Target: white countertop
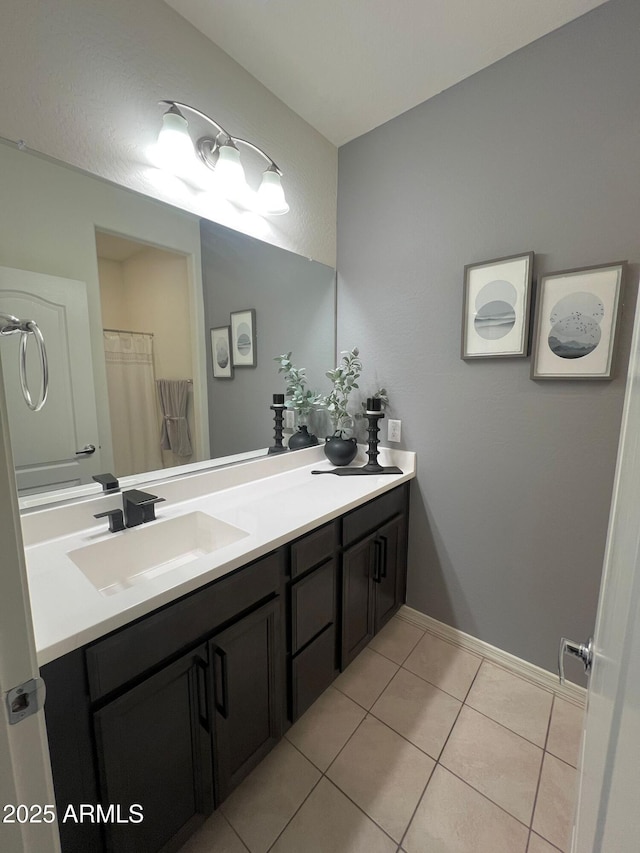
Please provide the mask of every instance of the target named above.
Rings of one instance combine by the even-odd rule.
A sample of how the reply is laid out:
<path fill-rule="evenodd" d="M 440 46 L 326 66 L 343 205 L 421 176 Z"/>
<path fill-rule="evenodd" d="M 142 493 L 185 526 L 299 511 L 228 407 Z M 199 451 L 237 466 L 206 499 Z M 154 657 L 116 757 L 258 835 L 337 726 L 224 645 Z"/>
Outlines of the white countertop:
<path fill-rule="evenodd" d="M 311 470 L 332 468 L 319 447 L 226 468 L 148 486 L 154 495 L 165 497 L 166 501 L 155 506 L 157 521 L 115 534 L 108 533 L 105 519 L 95 521 L 92 514 L 121 505 L 121 495 L 110 495 L 31 513 L 23 518 L 26 561 L 38 661 L 41 666 L 108 633 L 256 559 L 303 534 L 416 476 L 416 454 L 381 448 L 379 461 L 384 465 L 399 465 L 404 474 L 345 477 L 311 474 Z M 153 578 L 149 578 L 111 595 L 102 594 L 67 555 L 70 551 L 114 537 L 133 537 L 168 519 L 198 510 L 244 530 L 248 534 L 238 541 Z M 360 457 L 357 465 L 367 460 Z"/>

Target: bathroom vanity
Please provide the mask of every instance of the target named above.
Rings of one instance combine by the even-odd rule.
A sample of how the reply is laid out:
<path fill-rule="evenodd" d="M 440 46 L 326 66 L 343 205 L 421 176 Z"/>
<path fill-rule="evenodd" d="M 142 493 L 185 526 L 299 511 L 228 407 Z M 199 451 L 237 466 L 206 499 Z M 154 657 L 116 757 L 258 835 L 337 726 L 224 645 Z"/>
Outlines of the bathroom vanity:
<path fill-rule="evenodd" d="M 157 520 L 134 530 L 110 535 L 103 524 L 77 528 L 83 513 L 91 523 L 94 509 L 111 509 L 120 498 L 112 495 L 28 515 L 23 520 L 36 639 L 47 696 L 45 709 L 63 853 L 176 850 L 272 748 L 285 731 L 356 656 L 399 607 L 405 596 L 409 482 L 415 475 L 415 454 L 384 451 L 404 474 L 350 478 L 312 477 L 311 470 L 329 466 L 318 447 L 308 450 L 153 485 L 154 493 L 163 497 Z M 192 516 L 201 515 L 240 531 L 229 543 L 214 547 L 211 537 L 175 557 L 163 546 L 169 569 L 155 564 L 134 574 L 153 548 L 138 548 L 138 541 L 155 542 L 169 526 L 192 539 Z M 81 804 L 102 805 L 98 821 L 61 820 L 70 805 L 78 816 Z M 91 561 L 109 564 L 108 554 L 116 554 L 114 570 L 92 569 Z M 51 592 L 60 585 L 59 601 Z"/>

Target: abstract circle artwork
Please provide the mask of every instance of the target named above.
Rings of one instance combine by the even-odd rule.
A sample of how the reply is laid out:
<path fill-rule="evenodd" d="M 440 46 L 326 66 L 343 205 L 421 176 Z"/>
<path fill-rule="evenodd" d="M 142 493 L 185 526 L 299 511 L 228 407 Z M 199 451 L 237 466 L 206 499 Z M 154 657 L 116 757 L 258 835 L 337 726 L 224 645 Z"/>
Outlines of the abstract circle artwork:
<path fill-rule="evenodd" d="M 481 337 L 487 340 L 497 340 L 508 334 L 514 326 L 516 319 L 516 313 L 515 308 L 518 296 L 515 287 L 509 281 L 497 279 L 489 282 L 481 288 L 476 297 L 475 302 L 476 311 L 474 321 L 475 330 Z"/>
<path fill-rule="evenodd" d="M 584 291 L 578 291 L 562 297 L 553 307 L 549 316 L 551 327 L 547 340 L 549 348 L 556 356 L 566 359 L 577 359 L 582 358 L 594 351 L 599 345 L 602 336 L 600 324 L 605 314 L 604 304 L 595 294 Z"/>

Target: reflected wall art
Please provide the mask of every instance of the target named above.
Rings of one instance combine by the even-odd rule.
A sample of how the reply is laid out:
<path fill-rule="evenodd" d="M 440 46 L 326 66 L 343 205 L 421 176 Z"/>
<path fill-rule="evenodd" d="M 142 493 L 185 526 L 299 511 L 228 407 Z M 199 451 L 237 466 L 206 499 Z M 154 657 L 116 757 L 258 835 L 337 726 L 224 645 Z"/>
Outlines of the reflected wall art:
<path fill-rule="evenodd" d="M 556 272 L 541 276 L 539 283 L 531 374 L 532 379 L 611 379 L 612 373 L 615 337 L 621 303 L 621 292 L 626 262 L 617 262 L 601 266 Z"/>
<path fill-rule="evenodd" d="M 465 359 L 495 357 L 523 357 L 527 355 L 528 345 L 530 298 L 533 261 L 533 251 L 523 254 L 467 265 L 464 269 L 464 287 L 461 358 Z"/>

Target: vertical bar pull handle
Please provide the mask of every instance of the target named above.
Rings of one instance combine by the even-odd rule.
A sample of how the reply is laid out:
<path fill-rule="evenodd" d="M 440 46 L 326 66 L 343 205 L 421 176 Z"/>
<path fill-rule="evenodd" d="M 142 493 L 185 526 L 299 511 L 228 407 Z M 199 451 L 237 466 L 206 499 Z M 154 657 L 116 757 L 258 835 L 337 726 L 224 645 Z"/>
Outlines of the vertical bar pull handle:
<path fill-rule="evenodd" d="M 376 538 L 374 541 L 374 556 L 373 577 L 373 581 L 377 583 L 381 583 L 381 554 L 382 544 L 379 539 Z"/>
<path fill-rule="evenodd" d="M 220 662 L 220 669 L 218 673 L 218 667 L 215 667 L 215 707 L 224 719 L 228 719 L 229 714 L 228 701 L 228 679 L 227 656 L 226 652 L 221 648 L 216 646 L 213 650 L 215 655 Z"/>
<path fill-rule="evenodd" d="M 561 684 L 565 682 L 564 663 L 564 656 L 567 654 L 577 657 L 583 661 L 584 669 L 587 674 L 590 672 L 593 659 L 593 639 L 591 636 L 586 644 L 578 643 L 562 637 L 559 649 L 558 660 L 558 664 L 559 680 Z"/>
<path fill-rule="evenodd" d="M 198 714 L 201 725 L 207 733 L 211 733 L 211 729 L 209 709 L 209 690 L 207 685 L 208 677 L 208 662 L 199 656 L 195 660 L 196 666 L 198 706 Z"/>
<path fill-rule="evenodd" d="M 386 578 L 387 574 L 387 562 L 388 542 L 388 538 L 383 535 L 380 536 L 381 546 L 380 575 L 382 579 Z"/>

